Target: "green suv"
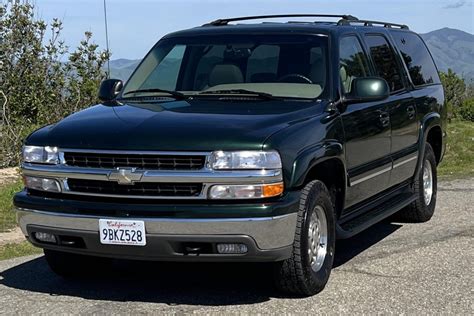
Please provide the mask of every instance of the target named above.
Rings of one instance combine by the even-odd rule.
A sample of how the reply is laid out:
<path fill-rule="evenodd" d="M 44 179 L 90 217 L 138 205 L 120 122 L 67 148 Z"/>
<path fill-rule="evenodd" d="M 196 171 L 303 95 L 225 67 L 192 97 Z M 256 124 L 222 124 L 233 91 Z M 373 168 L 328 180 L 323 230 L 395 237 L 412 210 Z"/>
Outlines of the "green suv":
<path fill-rule="evenodd" d="M 322 290 L 328 280 L 334 259 L 336 238 L 349 238 L 392 214 L 406 221 L 424 222 L 431 218 L 435 209 L 437 181 L 436 170 L 445 150 L 446 111 L 443 89 L 430 53 L 421 38 L 404 25 L 358 19 L 348 15 L 280 15 L 221 19 L 199 27 L 167 35 L 152 48 L 126 83 L 112 79 L 103 81 L 99 93 L 100 103 L 34 132 L 25 140 L 22 165 L 25 189 L 14 197 L 20 228 L 31 243 L 44 249 L 46 259 L 53 271 L 63 276 L 73 276 L 101 267 L 107 267 L 114 258 L 178 261 L 267 262 L 274 268 L 276 286 L 283 291 L 304 295 L 312 295 Z M 316 22 L 233 24 L 241 20 L 304 17 L 315 17 Z M 337 18 L 337 22 L 322 22 L 321 18 Z"/>

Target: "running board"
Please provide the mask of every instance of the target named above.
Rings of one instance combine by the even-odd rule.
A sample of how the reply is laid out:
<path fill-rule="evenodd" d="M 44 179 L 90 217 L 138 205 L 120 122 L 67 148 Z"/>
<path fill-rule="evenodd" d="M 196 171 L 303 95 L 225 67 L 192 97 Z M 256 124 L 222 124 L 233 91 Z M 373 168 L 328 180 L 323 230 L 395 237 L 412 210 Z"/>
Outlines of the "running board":
<path fill-rule="evenodd" d="M 359 233 L 373 225 L 390 216 L 413 202 L 418 198 L 414 193 L 402 193 L 384 203 L 378 205 L 371 210 L 366 212 L 359 216 L 345 222 L 336 224 L 336 233 L 338 239 L 344 239 L 349 238 Z"/>

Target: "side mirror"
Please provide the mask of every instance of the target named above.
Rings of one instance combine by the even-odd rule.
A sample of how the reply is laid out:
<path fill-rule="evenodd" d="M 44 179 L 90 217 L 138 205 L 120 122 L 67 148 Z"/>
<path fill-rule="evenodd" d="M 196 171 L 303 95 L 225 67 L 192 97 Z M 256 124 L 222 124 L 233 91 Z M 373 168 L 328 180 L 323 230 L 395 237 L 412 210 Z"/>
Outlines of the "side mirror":
<path fill-rule="evenodd" d="M 107 79 L 101 82 L 98 94 L 98 98 L 103 102 L 109 102 L 114 100 L 123 88 L 123 83 L 121 80 L 115 79 Z"/>
<path fill-rule="evenodd" d="M 344 97 L 344 103 L 348 104 L 353 103 L 380 101 L 385 99 L 389 97 L 390 93 L 390 89 L 387 81 L 382 78 L 376 77 L 362 77 L 360 78 L 356 78 L 352 81 L 351 88 L 351 92 Z"/>

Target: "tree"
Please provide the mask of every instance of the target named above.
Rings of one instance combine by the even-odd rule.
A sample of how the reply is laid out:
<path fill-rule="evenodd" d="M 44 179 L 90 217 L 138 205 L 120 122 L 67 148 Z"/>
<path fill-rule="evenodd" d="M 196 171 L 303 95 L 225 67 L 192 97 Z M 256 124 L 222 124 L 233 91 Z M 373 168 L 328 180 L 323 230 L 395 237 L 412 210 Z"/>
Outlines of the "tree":
<path fill-rule="evenodd" d="M 450 69 L 448 69 L 448 73 L 440 73 L 441 80 L 444 87 L 446 103 L 448 107 L 448 114 L 450 118 L 455 117 L 456 111 L 460 108 L 465 97 L 466 85 L 464 80 L 459 77 Z"/>
<path fill-rule="evenodd" d="M 91 42 L 92 35 L 89 31 L 85 33 L 85 38 L 74 52 L 69 53 L 69 49 L 61 39 L 62 22 L 55 18 L 49 25 L 44 21 L 35 17 L 34 5 L 26 1 L 10 0 L 0 6 L 0 103 L 2 107 L 0 113 L 2 117 L 1 142 L 3 156 L 0 165 L 14 165 L 18 163 L 21 144 L 24 138 L 31 132 L 39 127 L 56 122 L 71 113 L 89 106 L 98 101 L 96 95 L 99 83 L 107 76 L 101 68 L 109 57 L 108 51 L 100 51 L 97 45 Z"/>

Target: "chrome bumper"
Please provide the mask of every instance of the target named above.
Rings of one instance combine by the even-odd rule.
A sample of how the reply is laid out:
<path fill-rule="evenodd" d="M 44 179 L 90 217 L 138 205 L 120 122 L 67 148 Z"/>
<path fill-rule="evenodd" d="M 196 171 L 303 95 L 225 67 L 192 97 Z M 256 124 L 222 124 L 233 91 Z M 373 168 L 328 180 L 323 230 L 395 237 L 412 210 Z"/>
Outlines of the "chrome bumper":
<path fill-rule="evenodd" d="M 232 218 L 196 219 L 154 218 L 137 218 L 135 219 L 145 221 L 145 225 L 147 234 L 160 235 L 187 235 L 191 236 L 210 235 L 245 235 L 253 238 L 260 249 L 266 250 L 286 247 L 293 244 L 296 227 L 297 214 L 295 213 L 274 217 Z M 99 232 L 99 218 L 111 218 L 109 217 L 101 217 L 48 212 L 36 210 L 17 208 L 17 219 L 23 233 L 28 236 L 27 227 L 29 225 L 42 226 L 46 228 L 55 228 L 73 231 L 80 231 Z"/>

